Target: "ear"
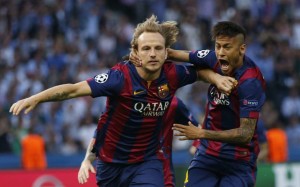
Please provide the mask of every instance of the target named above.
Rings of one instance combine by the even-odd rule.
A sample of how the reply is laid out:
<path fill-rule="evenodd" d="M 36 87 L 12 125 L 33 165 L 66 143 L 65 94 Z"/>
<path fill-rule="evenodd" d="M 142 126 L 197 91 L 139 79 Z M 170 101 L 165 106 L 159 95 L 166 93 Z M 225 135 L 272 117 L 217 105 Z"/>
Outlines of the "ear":
<path fill-rule="evenodd" d="M 246 51 L 246 44 L 242 44 L 240 47 L 240 55 L 245 55 Z"/>

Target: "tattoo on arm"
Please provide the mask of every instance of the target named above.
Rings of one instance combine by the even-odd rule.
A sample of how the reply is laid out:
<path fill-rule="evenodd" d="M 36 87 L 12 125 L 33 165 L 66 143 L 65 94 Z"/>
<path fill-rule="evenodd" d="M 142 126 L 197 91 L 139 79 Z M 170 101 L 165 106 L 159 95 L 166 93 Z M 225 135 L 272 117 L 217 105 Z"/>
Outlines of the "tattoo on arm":
<path fill-rule="evenodd" d="M 238 128 L 238 135 L 240 138 L 242 142 L 243 140 L 247 142 L 249 142 L 252 138 L 255 130 L 256 124 L 257 119 L 243 118 L 242 117 L 240 121 L 241 125 L 240 123 L 240 128 Z"/>
<path fill-rule="evenodd" d="M 238 144 L 245 144 L 249 142 L 252 138 L 255 130 L 256 124 L 257 119 L 243 118 L 241 118 L 240 123 L 241 123 L 239 128 L 229 130 L 219 131 L 205 130 L 205 135 L 203 138 L 210 140 L 224 142 Z"/>
<path fill-rule="evenodd" d="M 56 93 L 53 95 L 48 97 L 47 100 L 48 101 L 59 101 L 64 100 L 70 98 L 68 96 L 70 95 L 65 92 L 61 92 L 63 93 Z"/>

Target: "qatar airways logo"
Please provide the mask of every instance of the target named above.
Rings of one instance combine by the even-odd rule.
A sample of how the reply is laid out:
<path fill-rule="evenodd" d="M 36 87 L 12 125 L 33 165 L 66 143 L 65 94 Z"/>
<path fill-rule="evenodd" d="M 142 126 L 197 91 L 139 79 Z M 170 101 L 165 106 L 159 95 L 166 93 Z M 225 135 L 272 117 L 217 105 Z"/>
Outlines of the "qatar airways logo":
<path fill-rule="evenodd" d="M 212 87 L 210 91 L 210 96 L 212 99 L 214 103 L 214 104 L 219 105 L 226 105 L 226 106 L 230 105 L 230 101 L 227 95 L 218 91 L 215 87 Z"/>
<path fill-rule="evenodd" d="M 135 103 L 134 108 L 136 111 L 140 112 L 143 116 L 148 117 L 156 117 L 163 116 L 170 103 L 171 102 L 167 101 L 165 102 L 161 102 L 149 103 L 145 103 L 139 102 Z"/>

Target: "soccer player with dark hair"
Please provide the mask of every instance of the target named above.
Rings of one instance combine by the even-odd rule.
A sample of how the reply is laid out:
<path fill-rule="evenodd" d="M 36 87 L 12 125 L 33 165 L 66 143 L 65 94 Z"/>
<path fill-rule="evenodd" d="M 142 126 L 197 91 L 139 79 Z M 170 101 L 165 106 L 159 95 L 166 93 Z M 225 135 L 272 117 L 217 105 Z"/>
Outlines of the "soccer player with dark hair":
<path fill-rule="evenodd" d="M 212 37 L 215 42 L 215 50 L 202 50 L 190 52 L 183 51 L 169 50 L 169 58 L 184 61 L 188 61 L 198 67 L 209 68 L 222 75 L 230 76 L 234 78 L 238 81 L 237 85 L 229 95 L 224 94 L 212 83 L 208 89 L 208 100 L 206 108 L 206 113 L 202 128 L 198 128 L 192 125 L 186 126 L 175 123 L 173 129 L 179 131 L 178 136 L 181 136 L 180 140 L 195 139 L 200 139 L 200 145 L 189 167 L 185 185 L 188 187 L 192 186 L 219 187 L 247 187 L 254 186 L 256 178 L 257 169 L 256 162 L 259 153 L 258 138 L 256 129 L 260 111 L 266 99 L 265 92 L 265 81 L 259 69 L 251 59 L 245 55 L 246 49 L 245 39 L 246 37 L 245 30 L 236 23 L 228 21 L 223 21 L 217 23 L 213 28 L 212 33 Z"/>
<path fill-rule="evenodd" d="M 39 103 L 51 101 L 59 101 L 84 96 L 90 96 L 94 97 L 107 96 L 106 111 L 101 116 L 97 128 L 97 133 L 94 148 L 97 158 L 97 184 L 102 187 L 107 186 L 164 186 L 162 162 L 158 158 L 157 153 L 157 149 L 160 145 L 160 137 L 164 122 L 163 118 L 177 89 L 201 79 L 215 84 L 220 89 L 226 93 L 230 93 L 233 86 L 234 78 L 220 75 L 210 70 L 197 71 L 194 66 L 190 66 L 176 65 L 168 61 L 165 62 L 167 56 L 167 47 L 170 47 L 176 41 L 178 33 L 176 22 L 168 21 L 161 23 L 157 22 L 155 16 L 152 16 L 136 27 L 131 44 L 132 49 L 136 52 L 142 61 L 142 67 L 136 67 L 127 60 L 117 64 L 106 73 L 99 74 L 85 81 L 73 84 L 66 84 L 55 86 L 30 97 L 19 101 L 13 104 L 9 110 L 16 116 L 23 110 L 27 113 L 36 107 Z"/>
<path fill-rule="evenodd" d="M 172 150 L 173 134 L 172 127 L 174 123 L 187 124 L 190 120 L 194 126 L 198 126 L 198 122 L 194 118 L 183 102 L 177 97 L 173 97 L 170 107 L 167 112 L 167 113 L 164 117 L 164 123 L 163 128 L 161 132 L 160 145 L 161 145 L 158 149 L 157 153 L 158 157 L 163 163 L 164 185 L 166 187 L 175 187 L 175 176 L 172 161 Z M 92 164 L 96 159 L 96 155 L 93 151 L 93 147 L 95 142 L 96 134 L 98 133 L 95 133 L 93 138 L 87 150 L 86 155 L 81 165 L 80 169 L 78 173 L 78 182 L 82 184 L 88 181 L 89 175 L 89 171 L 95 174 L 95 170 Z"/>

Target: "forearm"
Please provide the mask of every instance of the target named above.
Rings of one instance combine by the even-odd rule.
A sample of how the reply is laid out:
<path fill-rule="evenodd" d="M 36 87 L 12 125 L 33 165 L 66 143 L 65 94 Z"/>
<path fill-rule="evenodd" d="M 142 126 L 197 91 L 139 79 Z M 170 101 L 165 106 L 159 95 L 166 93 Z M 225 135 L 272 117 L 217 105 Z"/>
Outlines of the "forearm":
<path fill-rule="evenodd" d="M 203 130 L 202 137 L 199 138 L 204 138 L 210 140 L 223 142 L 237 144 L 248 144 L 251 140 L 253 136 L 255 130 L 256 124 L 257 119 L 244 118 L 240 118 L 241 124 L 239 128 L 232 129 L 228 130 L 221 131 Z"/>
<path fill-rule="evenodd" d="M 84 160 L 89 160 L 91 163 L 95 161 L 96 159 L 96 154 L 92 152 L 93 147 L 95 143 L 95 139 L 93 138 L 90 143 L 87 149 L 86 154 Z"/>
<path fill-rule="evenodd" d="M 259 161 L 267 161 L 268 151 L 268 145 L 267 143 L 263 143 L 261 144 L 260 145 L 260 152 L 257 159 Z"/>
<path fill-rule="evenodd" d="M 236 144 L 246 144 L 248 143 L 248 139 L 246 138 L 245 134 L 242 129 L 238 128 L 234 129 L 222 131 L 203 130 L 203 135 L 201 136 L 200 137 L 204 139 L 208 139 L 209 140 L 222 142 Z"/>
<path fill-rule="evenodd" d="M 85 84 L 87 84 L 88 83 L 79 82 L 81 83 L 73 84 L 64 84 L 52 87 L 39 93 L 32 96 L 31 97 L 35 102 L 39 103 L 53 101 L 60 101 L 69 99 L 81 96 L 88 95 L 89 95 L 90 92 Z"/>
<path fill-rule="evenodd" d="M 189 51 L 177 50 L 172 49 L 168 49 L 168 58 L 172 60 L 185 62 L 189 62 Z"/>
<path fill-rule="evenodd" d="M 217 80 L 219 80 L 222 76 L 210 69 L 202 69 L 198 70 L 198 79 L 202 80 L 209 83 L 217 85 L 215 84 L 217 84 Z"/>

